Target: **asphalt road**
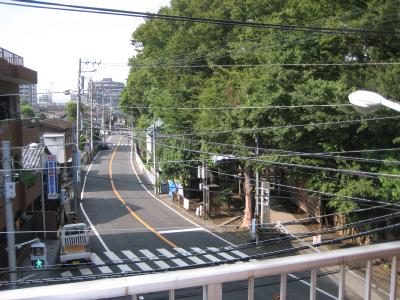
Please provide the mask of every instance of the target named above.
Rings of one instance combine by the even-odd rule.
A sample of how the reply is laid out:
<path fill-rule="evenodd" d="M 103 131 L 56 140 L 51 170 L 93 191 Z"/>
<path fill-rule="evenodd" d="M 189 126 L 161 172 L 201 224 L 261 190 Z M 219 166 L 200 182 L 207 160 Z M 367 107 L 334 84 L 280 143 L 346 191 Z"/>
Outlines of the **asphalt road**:
<path fill-rule="evenodd" d="M 41 280 L 51 280 L 52 284 L 61 281 L 81 281 L 128 273 L 132 275 L 150 272 L 169 272 L 175 270 L 236 261 L 241 258 L 247 258 L 252 255 L 274 251 L 292 247 L 289 243 L 278 243 L 242 249 L 220 251 L 220 247 L 233 245 L 232 235 L 212 233 L 189 220 L 152 195 L 148 189 L 152 190 L 152 186 L 147 184 L 143 176 L 134 171 L 135 165 L 131 156 L 132 144 L 126 133 L 122 134 L 115 133 L 110 140 L 111 149 L 102 151 L 97 155 L 86 176 L 83 173 L 84 184 L 81 205 L 81 218 L 93 228 L 90 235 L 92 258 L 92 263 L 54 269 L 34 270 L 19 273 L 19 281 L 36 280 L 28 285 L 34 286 L 41 285 Z M 309 299 L 310 272 L 288 274 L 287 289 L 287 299 Z M 255 299 L 279 299 L 280 276 L 255 279 Z M 338 289 L 336 276 L 318 271 L 317 283 L 317 299 L 336 299 Z M 223 299 L 247 299 L 247 282 L 234 282 L 223 285 Z M 176 291 L 176 299 L 202 299 L 202 287 Z M 168 299 L 168 293 L 154 293 L 143 295 L 141 299 Z M 348 286 L 362 291 L 362 285 L 359 289 L 349 281 Z M 350 299 L 362 299 L 352 293 Z M 49 247 L 56 251 L 57 243 Z M 277 257 L 271 254 L 271 258 Z M 29 261 L 25 265 L 31 265 Z"/>
<path fill-rule="evenodd" d="M 103 263 L 127 261 L 128 258 L 139 263 L 128 263 L 124 265 L 136 272 L 151 270 L 199 265 L 203 263 L 218 262 L 230 257 L 235 259 L 262 251 L 254 248 L 249 251 L 227 252 L 222 256 L 217 251 L 219 247 L 230 245 L 226 241 L 197 226 L 156 199 L 147 191 L 134 171 L 134 165 L 131 160 L 131 140 L 124 135 L 114 134 L 109 142 L 112 146 L 111 150 L 101 152 L 96 158 L 88 174 L 84 191 L 83 206 L 85 213 L 98 234 L 91 234 L 91 242 L 92 250 Z M 288 276 L 288 299 L 309 299 L 309 273 L 305 272 Z M 256 280 L 255 299 L 271 298 L 279 293 L 279 277 L 271 277 Z M 317 292 L 318 299 L 331 299 L 337 296 L 337 286 L 329 276 L 324 276 L 318 279 L 318 283 L 321 290 Z M 237 282 L 223 285 L 225 299 L 243 299 L 247 297 L 247 282 Z M 180 299 L 201 299 L 201 289 L 188 289 L 177 292 L 176 296 Z M 145 295 L 145 299 L 165 299 L 168 295 L 163 293 Z M 121 266 L 109 265 L 109 270 L 103 270 L 117 273 L 122 271 Z M 195 255 L 196 251 L 212 250 L 216 253 L 199 256 Z M 95 274 L 103 273 L 93 268 L 89 269 Z M 171 255 L 169 260 L 160 260 L 165 257 L 166 253 Z M 72 275 L 77 275 L 78 270 L 73 270 Z M 145 185 L 148 189 L 152 190 L 151 186 Z"/>

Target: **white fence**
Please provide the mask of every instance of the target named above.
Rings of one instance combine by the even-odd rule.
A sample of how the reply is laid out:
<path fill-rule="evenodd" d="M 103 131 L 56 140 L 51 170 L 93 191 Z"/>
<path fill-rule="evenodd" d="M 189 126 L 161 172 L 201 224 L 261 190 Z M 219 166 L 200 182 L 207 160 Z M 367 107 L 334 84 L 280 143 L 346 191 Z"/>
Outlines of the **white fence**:
<path fill-rule="evenodd" d="M 316 254 L 308 254 L 289 257 L 232 264 L 206 268 L 185 270 L 162 273 L 106 279 L 21 289 L 0 292 L 0 299 L 98 299 L 125 296 L 131 296 L 134 300 L 139 295 L 153 292 L 168 291 L 170 300 L 175 298 L 175 290 L 193 287 L 203 287 L 203 299 L 222 300 L 222 283 L 248 280 L 248 300 L 254 299 L 254 279 L 264 277 L 279 275 L 281 279 L 279 299 L 286 299 L 287 274 L 295 272 L 310 270 L 311 275 L 310 286 L 310 299 L 316 299 L 317 281 L 317 269 L 333 266 L 340 266 L 338 299 L 345 299 L 345 265 L 357 262 L 366 262 L 366 275 L 364 287 L 364 299 L 371 299 L 372 260 L 383 258 L 390 259 L 392 263 L 390 282 L 389 300 L 396 300 L 397 276 L 397 256 L 400 256 L 400 242 L 391 242 L 382 244 L 330 251 Z"/>

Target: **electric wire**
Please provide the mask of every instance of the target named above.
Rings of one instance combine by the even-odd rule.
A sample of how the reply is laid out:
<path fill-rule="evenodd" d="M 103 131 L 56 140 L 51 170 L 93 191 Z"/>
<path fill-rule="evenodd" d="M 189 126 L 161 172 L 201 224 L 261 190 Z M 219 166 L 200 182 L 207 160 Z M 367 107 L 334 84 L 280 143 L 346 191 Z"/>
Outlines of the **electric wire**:
<path fill-rule="evenodd" d="M 183 16 L 173 15 L 169 15 L 154 13 L 146 13 L 142 12 L 113 9 L 94 7 L 87 6 L 71 5 L 41 1 L 21 0 L 9 0 L 16 3 L 11 3 L 1 2 L 1 4 L 21 6 L 36 8 L 81 12 L 86 13 L 109 14 L 115 15 L 134 17 L 143 17 L 153 19 L 160 19 L 172 21 L 181 21 L 197 23 L 204 23 L 208 24 L 250 27 L 265 29 L 287 31 L 314 32 L 326 34 L 330 34 L 347 35 L 352 34 L 357 35 L 390 36 L 398 36 L 400 32 L 392 31 L 384 31 L 368 30 L 348 28 L 339 28 L 321 27 L 297 25 L 262 23 L 223 19 L 217 19 Z M 29 3 L 29 5 L 23 4 L 21 3 Z"/>
<path fill-rule="evenodd" d="M 153 270 L 148 272 L 142 271 L 125 272 L 119 274 L 80 276 L 78 277 L 74 276 L 67 278 L 61 278 L 41 279 L 32 281 L 32 280 L 21 282 L 1 282 L 0 286 L 7 286 L 13 284 L 19 285 L 24 284 L 31 284 L 41 282 L 65 282 L 84 279 L 85 280 L 92 278 L 92 279 L 103 278 L 112 278 L 120 276 L 125 276 L 143 274 L 153 273 L 159 270 Z M 232 260 L 223 260 L 219 262 L 206 263 L 207 266 L 215 266 L 228 263 L 232 263 L 240 261 L 248 261 L 252 259 L 264 259 L 268 257 L 285 254 L 302 250 L 310 249 L 312 245 L 302 245 L 304 246 L 299 246 L 272 251 L 259 253 L 260 254 L 251 255 L 246 258 L 240 258 Z M 365 231 L 359 233 L 323 241 L 313 244 L 314 247 L 319 247 L 325 245 L 330 245 L 335 244 L 351 239 L 367 235 L 369 235 L 389 229 L 394 229 L 400 227 L 399 223 L 390 225 Z M 188 267 L 174 267 L 166 270 L 173 270 L 188 269 Z M 191 266 L 192 268 L 199 266 Z M 205 266 L 203 263 L 201 266 Z"/>

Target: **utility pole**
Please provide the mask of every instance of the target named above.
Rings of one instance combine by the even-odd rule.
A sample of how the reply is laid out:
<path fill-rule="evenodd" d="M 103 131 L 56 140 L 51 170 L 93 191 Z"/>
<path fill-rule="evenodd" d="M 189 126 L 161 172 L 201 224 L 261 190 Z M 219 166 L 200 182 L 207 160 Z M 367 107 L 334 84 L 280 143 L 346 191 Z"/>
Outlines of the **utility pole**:
<path fill-rule="evenodd" d="M 93 154 L 93 83 L 91 79 L 90 79 L 89 83 L 90 107 L 90 156 L 94 155 Z"/>
<path fill-rule="evenodd" d="M 157 175 L 156 152 L 156 123 L 154 120 L 153 125 L 153 162 L 153 166 L 154 184 L 154 192 L 156 196 L 158 194 L 157 185 Z"/>
<path fill-rule="evenodd" d="M 109 119 L 109 129 L 111 133 L 112 130 L 112 122 L 111 124 L 112 116 L 112 98 L 110 93 L 110 104 Z"/>
<path fill-rule="evenodd" d="M 256 177 L 256 185 L 255 190 L 256 188 L 255 195 L 255 223 L 256 231 L 255 229 L 256 244 L 258 244 L 260 237 L 259 233 L 259 229 L 261 225 L 260 223 L 262 223 L 262 218 L 259 217 L 260 211 L 259 206 L 261 201 L 260 200 L 260 195 L 259 190 L 260 192 L 259 185 L 259 175 L 258 168 L 255 173 Z M 259 152 L 259 142 L 258 137 L 255 138 L 256 148 L 256 155 L 258 158 Z"/>
<path fill-rule="evenodd" d="M 14 217 L 11 196 L 11 191 L 13 187 L 11 187 L 12 183 L 12 179 L 10 157 L 10 141 L 2 141 L 3 154 L 2 163 L 4 174 L 4 195 L 6 214 L 7 243 L 8 252 L 9 272 L 10 270 L 9 277 L 10 281 L 14 282 L 17 280 L 16 265 L 15 240 L 14 221 Z M 14 191 L 15 193 L 15 186 Z"/>
<path fill-rule="evenodd" d="M 46 239 L 46 230 L 45 205 L 45 199 L 44 192 L 45 194 L 44 187 L 44 174 L 45 168 L 44 170 L 45 165 L 43 162 L 43 154 L 41 159 L 41 161 L 40 159 L 42 169 L 41 176 L 42 185 L 41 188 L 41 196 L 42 214 L 42 218 L 43 234 L 43 238 Z"/>
<path fill-rule="evenodd" d="M 79 193 L 78 189 L 79 171 L 79 162 L 78 160 L 79 156 L 80 132 L 80 112 L 81 90 L 81 66 L 82 62 L 80 58 L 79 61 L 78 72 L 77 93 L 76 116 L 76 130 L 75 145 L 75 149 L 73 158 L 74 178 L 74 210 L 76 214 L 78 211 L 78 205 Z"/>
<path fill-rule="evenodd" d="M 101 126 L 102 134 L 102 139 L 103 143 L 105 139 L 105 126 L 104 113 L 105 115 L 104 106 L 104 90 L 103 81 L 102 84 L 102 122 Z"/>
<path fill-rule="evenodd" d="M 259 213 L 260 196 L 259 191 L 259 173 L 257 169 L 255 174 L 256 176 L 256 190 L 255 195 L 256 201 L 255 214 L 258 215 Z M 259 152 L 259 142 L 258 137 L 255 138 L 256 148 L 256 155 L 258 158 Z"/>

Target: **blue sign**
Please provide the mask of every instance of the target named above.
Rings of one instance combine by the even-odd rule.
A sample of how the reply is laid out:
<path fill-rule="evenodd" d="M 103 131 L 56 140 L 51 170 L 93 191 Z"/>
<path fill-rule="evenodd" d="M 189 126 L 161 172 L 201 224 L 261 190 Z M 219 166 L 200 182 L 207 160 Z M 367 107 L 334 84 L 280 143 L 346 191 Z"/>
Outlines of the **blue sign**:
<path fill-rule="evenodd" d="M 176 185 L 174 181 L 170 180 L 168 180 L 169 186 L 169 197 L 172 197 L 172 194 L 177 191 Z"/>
<path fill-rule="evenodd" d="M 58 197 L 57 184 L 58 186 L 57 177 L 57 161 L 55 156 L 53 155 L 48 155 L 47 158 L 46 162 L 47 178 L 47 187 L 48 199 L 57 199 Z"/>

